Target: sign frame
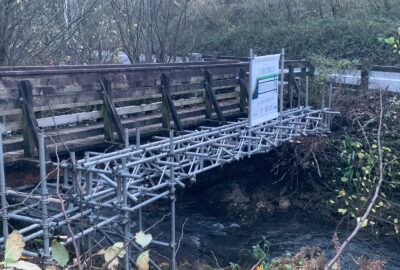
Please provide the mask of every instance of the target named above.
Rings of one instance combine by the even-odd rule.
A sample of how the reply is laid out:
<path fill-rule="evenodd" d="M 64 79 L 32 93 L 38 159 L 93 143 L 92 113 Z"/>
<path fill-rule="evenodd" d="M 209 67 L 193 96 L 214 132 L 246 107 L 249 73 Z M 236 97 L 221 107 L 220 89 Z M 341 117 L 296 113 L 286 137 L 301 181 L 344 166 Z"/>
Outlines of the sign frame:
<path fill-rule="evenodd" d="M 281 54 L 270 55 L 255 57 L 251 57 L 249 65 L 249 102 L 249 126 L 253 127 L 279 117 L 281 109 L 280 107 L 279 101 L 282 97 L 282 87 L 278 87 L 281 85 L 284 72 L 284 68 L 280 67 L 280 63 L 283 63 L 284 52 Z"/>

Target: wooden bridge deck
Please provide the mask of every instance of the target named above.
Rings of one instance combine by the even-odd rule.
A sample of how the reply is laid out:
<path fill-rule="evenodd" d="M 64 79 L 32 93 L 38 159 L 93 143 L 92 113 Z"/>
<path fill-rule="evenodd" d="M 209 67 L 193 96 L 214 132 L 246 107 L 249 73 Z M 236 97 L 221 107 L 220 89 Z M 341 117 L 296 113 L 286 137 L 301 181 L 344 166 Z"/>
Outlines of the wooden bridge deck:
<path fill-rule="evenodd" d="M 234 119 L 246 112 L 247 98 L 245 86 L 248 79 L 248 62 L 237 60 L 212 60 L 203 62 L 151 64 L 124 65 L 68 66 L 40 67 L 0 67 L 0 120 L 3 130 L 6 134 L 3 144 L 7 166 L 19 163 L 23 160 L 37 159 L 37 134 L 43 131 L 46 135 L 46 148 L 51 157 L 56 152 L 62 154 L 71 151 L 81 151 L 101 147 L 106 147 L 108 143 L 122 142 L 120 128 L 128 128 L 131 135 L 135 134 L 135 129 L 139 127 L 143 136 L 164 132 L 171 128 L 176 129 L 196 126 L 210 120 L 221 120 L 221 115 L 226 119 Z M 286 81 L 296 76 L 306 78 L 309 65 L 307 61 L 286 61 L 285 66 L 292 73 L 285 74 Z M 209 85 L 212 93 L 210 97 L 206 90 Z M 301 72 L 294 73 L 293 68 L 301 68 Z M 109 108 L 105 103 L 109 98 Z M 166 81 L 162 82 L 162 75 Z"/>

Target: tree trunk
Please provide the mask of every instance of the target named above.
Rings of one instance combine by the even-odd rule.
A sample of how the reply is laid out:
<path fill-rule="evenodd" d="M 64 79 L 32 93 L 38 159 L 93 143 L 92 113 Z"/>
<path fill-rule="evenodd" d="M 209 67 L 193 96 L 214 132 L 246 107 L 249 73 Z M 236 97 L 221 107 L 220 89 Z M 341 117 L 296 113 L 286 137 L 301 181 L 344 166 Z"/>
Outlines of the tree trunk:
<path fill-rule="evenodd" d="M 294 20 L 291 8 L 291 1 L 289 0 L 287 0 L 285 4 L 286 4 L 287 14 L 288 18 L 288 22 L 292 24 L 294 23 Z"/>
<path fill-rule="evenodd" d="M 4 66 L 8 65 L 8 61 L 7 52 L 6 46 L 5 46 L 2 44 L 0 44 L 0 66 Z"/>

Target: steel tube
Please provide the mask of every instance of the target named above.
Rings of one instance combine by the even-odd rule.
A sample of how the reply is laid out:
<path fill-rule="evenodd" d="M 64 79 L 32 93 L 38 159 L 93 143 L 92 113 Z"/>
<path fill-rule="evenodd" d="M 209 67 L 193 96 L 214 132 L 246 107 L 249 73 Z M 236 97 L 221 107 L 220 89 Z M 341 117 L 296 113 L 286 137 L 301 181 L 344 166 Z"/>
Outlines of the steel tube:
<path fill-rule="evenodd" d="M 79 239 L 88 234 L 94 231 L 98 228 L 100 228 L 113 222 L 119 218 L 120 216 L 121 215 L 116 215 L 104 221 L 99 223 L 96 225 L 81 232 L 75 235 L 75 239 Z M 66 244 L 71 243 L 72 241 L 72 237 L 70 237 L 66 240 Z"/>
<path fill-rule="evenodd" d="M 42 218 L 43 238 L 44 256 L 47 261 L 50 257 L 50 238 L 49 227 L 48 210 L 47 206 L 49 202 L 48 197 L 47 183 L 46 162 L 45 137 L 43 133 L 38 133 L 39 147 L 39 162 L 40 168 L 41 194 L 42 200 L 41 198 Z"/>
<path fill-rule="evenodd" d="M 6 190 L 6 183 L 4 167 L 3 143 L 2 135 L 3 131 L 1 127 L 0 128 L 0 186 L 1 206 L 2 226 L 2 230 L 4 239 L 7 239 L 8 235 L 8 206 L 6 196 L 7 195 Z"/>

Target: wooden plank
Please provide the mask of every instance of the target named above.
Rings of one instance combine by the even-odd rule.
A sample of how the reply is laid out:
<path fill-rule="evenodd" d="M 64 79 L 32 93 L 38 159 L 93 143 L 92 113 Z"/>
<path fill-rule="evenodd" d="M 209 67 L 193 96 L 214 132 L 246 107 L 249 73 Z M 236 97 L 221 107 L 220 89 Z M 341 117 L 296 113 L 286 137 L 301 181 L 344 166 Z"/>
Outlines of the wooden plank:
<path fill-rule="evenodd" d="M 182 130 L 183 128 L 178 115 L 171 96 L 170 93 L 170 83 L 169 78 L 166 74 L 162 74 L 161 77 L 161 84 L 160 88 L 162 93 L 163 99 L 163 120 L 163 127 L 170 128 L 169 123 L 169 119 L 168 115 L 171 115 L 174 122 L 175 128 L 177 130 Z"/>
<path fill-rule="evenodd" d="M 99 119 L 103 117 L 102 111 L 88 111 L 90 112 L 85 112 L 62 115 L 59 115 L 37 119 L 38 124 L 40 128 L 47 128 L 55 126 L 63 126 L 73 124 L 78 124 L 86 122 L 95 122 Z M 133 115 L 139 113 L 145 113 L 145 112 L 161 110 L 161 102 L 154 102 L 156 103 L 143 104 L 139 105 L 127 106 L 116 108 L 117 112 L 119 116 L 128 115 Z M 174 101 L 175 107 L 185 106 L 192 105 L 199 105 L 204 104 L 206 100 L 205 97 L 193 97 L 195 98 L 182 99 Z M 219 94 L 215 95 L 218 101 L 226 99 L 239 98 L 239 92 L 228 92 L 230 93 Z M 5 130 L 16 131 L 21 130 L 21 121 L 15 122 L 9 122 L 4 125 Z"/>
<path fill-rule="evenodd" d="M 103 125 L 101 123 L 88 126 L 81 126 L 64 128 L 53 132 L 48 131 L 47 134 L 50 138 L 46 139 L 46 144 L 51 144 L 54 142 L 59 143 L 62 141 L 67 144 L 72 140 L 85 140 L 86 143 L 91 138 L 98 136 L 104 137 Z M 136 117 L 124 120 L 122 120 L 122 124 L 127 128 L 141 127 L 145 128 L 150 125 L 160 124 L 162 119 L 161 113 L 155 114 Z M 225 116 L 230 117 L 230 111 L 238 108 L 238 100 L 231 98 L 235 98 L 234 94 L 236 94 L 236 98 L 238 93 L 230 93 L 230 97 L 229 95 L 217 97 L 218 99 L 223 100 L 220 104 Z M 196 115 L 204 119 L 204 107 L 196 107 L 186 108 L 182 106 L 178 111 L 179 116 L 184 117 L 181 121 L 186 121 L 186 119 Z M 22 138 L 15 135 L 14 137 L 5 139 L 4 146 L 5 152 L 15 151 L 21 149 L 22 149 Z M 193 101 L 191 99 L 181 104 L 188 104 Z M 74 150 L 72 147 L 70 150 Z"/>
<path fill-rule="evenodd" d="M 0 71 L 0 76 L 8 76 L 12 77 L 27 76 L 52 75 L 59 74 L 99 74 L 99 76 L 103 76 L 110 73 L 133 72 L 144 72 L 149 73 L 154 72 L 158 72 L 158 74 L 166 72 L 171 72 L 171 70 L 178 70 L 182 71 L 193 70 L 198 70 L 202 68 L 210 68 L 218 70 L 230 69 L 243 67 L 248 65 L 248 63 L 242 63 L 236 62 L 232 63 L 228 62 L 219 62 L 215 64 L 209 64 L 206 62 L 204 63 L 198 63 L 197 65 L 193 65 L 187 66 L 176 63 L 172 66 L 163 66 L 129 67 L 115 67 L 107 68 L 91 69 L 81 68 L 69 70 L 54 70 L 50 69 L 44 70 L 36 70 L 14 71 Z"/>
<path fill-rule="evenodd" d="M 212 75 L 209 71 L 205 71 L 204 74 L 204 85 L 206 92 L 206 97 L 209 103 L 211 103 L 216 113 L 219 120 L 223 121 L 224 118 L 220 107 L 214 93 L 213 87 L 212 83 L 213 83 L 212 79 Z M 209 111 L 207 114 L 208 118 L 210 118 L 211 120 L 210 113 Z"/>
<path fill-rule="evenodd" d="M 210 62 L 184 62 L 176 63 L 178 62 L 162 63 L 137 63 L 128 65 L 124 64 L 105 64 L 83 65 L 71 65 L 49 66 L 12 66 L 0 67 L 0 71 L 23 71 L 44 70 L 65 70 L 88 69 L 93 69 L 116 68 L 139 67 L 146 67 L 169 66 L 173 66 L 180 65 L 184 66 L 199 65 L 203 65 L 218 64 L 222 61 L 215 60 Z M 222 63 L 237 63 L 237 61 L 225 61 Z"/>
<path fill-rule="evenodd" d="M 39 145 L 38 134 L 40 131 L 35 115 L 32 108 L 33 101 L 32 92 L 32 87 L 29 81 L 24 80 L 19 83 L 19 90 L 22 113 L 22 122 L 24 145 L 23 143 L 25 157 L 31 157 L 31 158 L 36 156 L 35 149 L 38 149 Z"/>
<path fill-rule="evenodd" d="M 124 142 L 124 131 L 120 119 L 113 102 L 112 101 L 112 86 L 111 81 L 104 77 L 103 76 L 101 83 L 101 92 L 103 99 L 104 104 L 103 110 L 104 132 L 106 140 L 114 142 L 113 130 L 115 130 L 118 136 L 119 142 Z"/>
<path fill-rule="evenodd" d="M 367 90 L 369 89 L 369 85 L 370 69 L 371 69 L 370 65 L 367 61 L 363 61 L 363 62 L 361 66 L 361 77 L 360 88 L 363 90 Z"/>

